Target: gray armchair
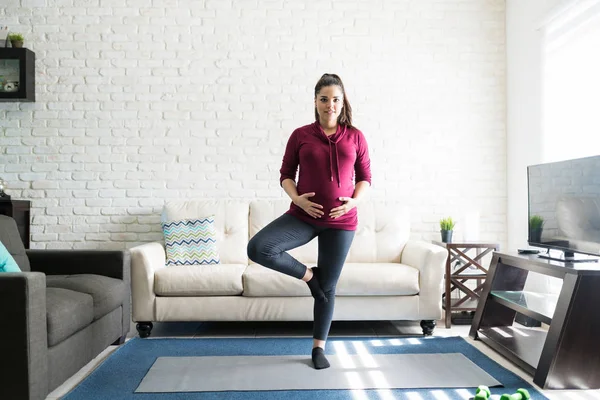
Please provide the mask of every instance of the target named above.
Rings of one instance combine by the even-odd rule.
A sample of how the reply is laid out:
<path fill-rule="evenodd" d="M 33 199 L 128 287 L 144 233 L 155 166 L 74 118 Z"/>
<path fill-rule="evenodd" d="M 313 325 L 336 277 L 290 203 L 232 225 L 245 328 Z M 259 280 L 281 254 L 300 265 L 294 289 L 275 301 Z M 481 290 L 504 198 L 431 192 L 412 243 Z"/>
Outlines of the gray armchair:
<path fill-rule="evenodd" d="M 9 251 L 23 272 L 17 273 L 0 273 L 0 395 L 0 399 L 36 400 L 46 398 L 47 394 L 56 388 L 111 344 L 122 344 L 130 328 L 130 257 L 128 251 L 73 250 L 25 250 L 13 218 L 0 215 L 0 240 Z"/>

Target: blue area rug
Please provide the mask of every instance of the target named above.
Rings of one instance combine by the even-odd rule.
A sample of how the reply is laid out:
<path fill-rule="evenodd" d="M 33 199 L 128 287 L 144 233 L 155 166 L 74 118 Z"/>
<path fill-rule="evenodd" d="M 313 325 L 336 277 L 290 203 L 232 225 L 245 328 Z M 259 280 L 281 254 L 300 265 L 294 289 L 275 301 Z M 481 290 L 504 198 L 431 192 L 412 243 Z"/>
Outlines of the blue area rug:
<path fill-rule="evenodd" d="M 134 338 L 116 350 L 80 384 L 65 396 L 62 400 L 125 400 L 226 399 L 277 400 L 281 399 L 362 400 L 464 400 L 473 395 L 475 388 L 465 388 L 358 390 L 322 390 L 223 392 L 151 393 L 134 393 L 139 384 L 158 357 L 197 356 L 272 355 L 305 355 L 309 358 L 313 340 L 309 338 L 254 338 L 192 339 L 144 339 Z M 334 354 L 333 342 L 348 342 L 349 352 L 354 347 L 349 342 L 360 342 L 371 354 L 461 353 L 503 384 L 504 388 L 492 388 L 492 394 L 515 393 L 518 388 L 526 388 L 530 392 L 532 400 L 547 399 L 524 380 L 496 363 L 460 337 L 441 338 L 440 337 L 413 337 L 385 338 L 329 338 L 326 354 Z"/>

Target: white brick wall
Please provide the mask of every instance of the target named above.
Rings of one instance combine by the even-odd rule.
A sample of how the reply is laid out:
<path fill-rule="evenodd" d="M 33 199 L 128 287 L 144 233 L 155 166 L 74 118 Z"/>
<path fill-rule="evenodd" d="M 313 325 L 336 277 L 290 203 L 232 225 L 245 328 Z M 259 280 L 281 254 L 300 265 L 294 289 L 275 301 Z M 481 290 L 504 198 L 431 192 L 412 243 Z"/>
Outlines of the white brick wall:
<path fill-rule="evenodd" d="M 0 13 L 0 22 L 26 35 L 26 46 L 36 51 L 36 103 L 0 103 L 0 176 L 8 181 L 13 197 L 33 200 L 33 248 L 127 248 L 142 242 L 163 239 L 158 217 L 165 199 L 211 197 L 251 198 L 284 196 L 277 179 L 284 146 L 292 129 L 313 121 L 313 86 L 324 71 L 342 76 L 354 111 L 354 121 L 369 140 L 373 173 L 373 197 L 399 198 L 412 208 L 414 236 L 428 239 L 439 238 L 438 218 L 452 214 L 458 221 L 456 237 L 461 238 L 461 219 L 470 209 L 481 211 L 481 239 L 506 241 L 505 28 L 505 2 L 501 0 L 337 0 L 331 1 L 239 0 L 4 0 Z"/>

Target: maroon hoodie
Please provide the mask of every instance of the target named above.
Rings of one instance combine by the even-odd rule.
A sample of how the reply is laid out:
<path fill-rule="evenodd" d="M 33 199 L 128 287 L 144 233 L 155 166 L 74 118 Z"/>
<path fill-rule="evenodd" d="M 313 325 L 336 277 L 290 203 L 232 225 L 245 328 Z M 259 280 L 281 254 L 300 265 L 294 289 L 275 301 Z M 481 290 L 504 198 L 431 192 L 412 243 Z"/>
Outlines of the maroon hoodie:
<path fill-rule="evenodd" d="M 328 137 L 317 121 L 311 124 L 296 129 L 291 135 L 287 144 L 280 171 L 280 184 L 286 179 L 296 180 L 297 171 L 300 166 L 297 184 L 297 191 L 299 195 L 313 191 L 316 195 L 308 199 L 313 202 L 322 205 L 324 214 L 321 218 L 313 218 L 292 202 L 290 209 L 285 213 L 293 215 L 306 222 L 311 224 L 347 230 L 356 230 L 358 222 L 356 208 L 335 219 L 328 217 L 331 209 L 343 204 L 338 197 L 352 197 L 354 193 L 354 182 L 366 181 L 371 183 L 370 161 L 367 143 L 361 131 L 357 129 L 339 125 L 335 134 Z"/>

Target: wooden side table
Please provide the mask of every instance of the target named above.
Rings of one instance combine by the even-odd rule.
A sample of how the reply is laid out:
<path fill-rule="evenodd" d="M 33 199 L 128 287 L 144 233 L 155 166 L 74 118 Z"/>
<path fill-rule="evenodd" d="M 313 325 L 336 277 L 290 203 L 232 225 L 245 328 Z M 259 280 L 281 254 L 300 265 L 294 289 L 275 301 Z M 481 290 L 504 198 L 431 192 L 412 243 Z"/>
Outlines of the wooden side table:
<path fill-rule="evenodd" d="M 0 214 L 12 217 L 16 221 L 18 230 L 22 241 L 26 249 L 30 249 L 30 212 L 31 202 L 26 200 L 8 200 L 0 199 Z"/>
<path fill-rule="evenodd" d="M 446 264 L 445 277 L 445 291 L 443 297 L 443 308 L 445 311 L 445 324 L 446 328 L 450 328 L 452 311 L 476 311 L 478 301 L 484 285 L 488 269 L 481 265 L 481 259 L 491 252 L 499 250 L 499 243 L 477 242 L 460 242 L 446 243 L 439 241 L 433 241 L 431 242 L 447 249 L 448 253 Z M 475 289 L 471 289 L 464 284 L 468 281 L 473 279 L 477 280 L 477 285 Z M 452 272 L 452 264 L 459 260 L 462 264 L 456 271 Z M 459 298 L 452 300 L 451 296 L 453 291 L 459 294 Z M 472 250 L 476 251 L 475 257 L 471 257 L 468 253 Z M 473 273 L 469 269 L 470 266 L 477 267 Z"/>

